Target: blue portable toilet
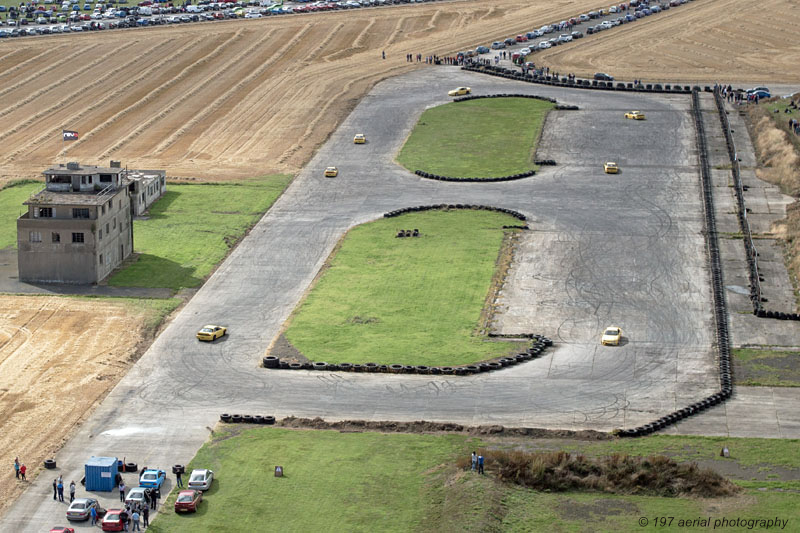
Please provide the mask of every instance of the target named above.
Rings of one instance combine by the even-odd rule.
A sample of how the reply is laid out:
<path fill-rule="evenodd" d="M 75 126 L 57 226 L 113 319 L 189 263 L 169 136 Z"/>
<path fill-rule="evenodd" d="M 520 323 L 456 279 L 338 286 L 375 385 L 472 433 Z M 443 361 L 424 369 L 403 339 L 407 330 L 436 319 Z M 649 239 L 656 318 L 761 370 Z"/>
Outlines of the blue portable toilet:
<path fill-rule="evenodd" d="M 118 463 L 116 457 L 97 457 L 93 456 L 85 463 L 85 489 L 88 491 L 112 491 L 116 486 L 116 476 L 118 472 Z"/>

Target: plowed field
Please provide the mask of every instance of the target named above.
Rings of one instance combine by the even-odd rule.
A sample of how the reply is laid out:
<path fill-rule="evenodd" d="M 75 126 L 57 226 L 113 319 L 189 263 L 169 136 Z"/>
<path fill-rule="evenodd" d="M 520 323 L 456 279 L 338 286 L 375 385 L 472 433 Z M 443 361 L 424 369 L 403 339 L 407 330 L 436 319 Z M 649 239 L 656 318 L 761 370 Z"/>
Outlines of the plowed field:
<path fill-rule="evenodd" d="M 436 68 L 405 61 L 406 54 L 447 54 L 506 37 L 598 7 L 597 0 L 551 1 L 499 0 L 444 2 L 250 20 L 5 40 L 0 45 L 0 166 L 4 178 L 34 176 L 53 161 L 75 160 L 98 164 L 114 157 L 138 168 L 167 168 L 168 175 L 214 179 L 237 178 L 272 172 L 292 172 L 299 169 L 361 97 L 380 79 L 416 68 Z M 732 0 L 698 0 L 679 8 L 554 49 L 539 56 L 562 72 L 605 70 L 619 75 L 709 80 L 738 78 L 798 80 L 800 57 L 796 35 L 800 13 L 792 0 L 767 0 L 758 5 Z M 61 128 L 78 130 L 81 139 L 66 144 L 61 141 Z"/>
<path fill-rule="evenodd" d="M 110 390 L 127 371 L 145 334 L 147 323 L 152 320 L 152 312 L 126 303 L 104 300 L 38 296 L 0 296 L 0 424 L 0 444 L 4 466 L 0 471 L 0 515 L 26 485 L 15 480 L 11 466 L 15 455 L 28 467 L 28 479 L 40 468 L 44 459 L 52 457 L 76 424 L 90 408 Z"/>

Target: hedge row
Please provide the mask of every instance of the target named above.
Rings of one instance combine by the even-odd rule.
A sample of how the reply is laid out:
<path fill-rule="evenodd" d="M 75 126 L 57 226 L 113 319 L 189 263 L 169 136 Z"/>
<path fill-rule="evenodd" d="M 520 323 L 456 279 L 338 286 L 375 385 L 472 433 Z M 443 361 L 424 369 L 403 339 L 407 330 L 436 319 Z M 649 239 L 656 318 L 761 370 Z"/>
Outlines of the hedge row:
<path fill-rule="evenodd" d="M 353 364 L 345 363 L 307 362 L 303 363 L 286 361 L 274 356 L 267 356 L 263 358 L 262 364 L 265 369 L 309 370 L 376 373 L 450 375 L 456 375 L 460 376 L 492 371 L 541 357 L 548 346 L 552 346 L 552 340 L 539 335 L 531 335 L 532 343 L 528 349 L 512 357 L 507 357 L 492 361 L 469 365 L 451 367 L 447 366 L 404 365 L 400 364 L 380 365 L 376 363 Z"/>

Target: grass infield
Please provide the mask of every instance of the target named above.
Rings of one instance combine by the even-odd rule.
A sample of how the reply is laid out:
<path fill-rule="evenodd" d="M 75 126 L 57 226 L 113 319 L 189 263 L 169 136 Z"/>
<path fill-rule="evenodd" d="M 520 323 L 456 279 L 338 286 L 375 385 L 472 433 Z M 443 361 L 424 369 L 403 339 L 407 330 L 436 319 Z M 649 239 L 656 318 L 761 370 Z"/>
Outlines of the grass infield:
<path fill-rule="evenodd" d="M 291 175 L 274 175 L 240 182 L 185 184 L 168 184 L 168 191 L 150 209 L 148 220 L 134 220 L 134 248 L 139 258 L 112 276 L 107 283 L 114 286 L 165 287 L 175 289 L 199 286 L 229 251 L 269 208 L 289 183 Z"/>
<path fill-rule="evenodd" d="M 482 99 L 447 104 L 429 109 L 423 113 L 397 158 L 398 162 L 411 171 L 420 170 L 451 177 L 497 177 L 521 173 L 535 168 L 533 162 L 537 145 L 547 112 L 554 107 L 551 103 L 534 99 L 509 97 L 503 98 Z"/>
<path fill-rule="evenodd" d="M 491 285 L 504 235 L 503 225 L 518 223 L 513 217 L 495 212 L 458 210 L 415 213 L 369 223 L 356 227 L 348 233 L 316 285 L 291 318 L 285 336 L 303 355 L 314 361 L 442 366 L 464 364 L 502 356 L 514 350 L 514 343 L 488 340 L 476 332 L 487 295 Z M 395 238 L 397 229 L 420 229 L 420 237 Z"/>
<path fill-rule="evenodd" d="M 153 533 L 193 531 L 340 531 L 344 532 L 377 531 L 528 531 L 601 532 L 642 531 L 654 527 L 660 531 L 707 531 L 713 529 L 713 521 L 721 518 L 746 520 L 789 519 L 784 531 L 796 530 L 798 491 L 800 484 L 788 468 L 798 467 L 797 441 L 724 438 L 732 453 L 731 459 L 718 459 L 719 438 L 660 436 L 625 440 L 626 453 L 646 456 L 664 450 L 668 455 L 689 449 L 696 451 L 694 460 L 703 461 L 745 489 L 737 495 L 717 498 L 646 496 L 585 491 L 543 492 L 496 481 L 489 464 L 484 476 L 457 468 L 457 461 L 464 462 L 472 450 L 491 449 L 565 450 L 590 454 L 609 454 L 619 451 L 618 441 L 597 442 L 556 439 L 525 439 L 487 436 L 478 438 L 460 434 L 425 434 L 341 433 L 337 431 L 301 430 L 226 425 L 216 430 L 187 467 L 214 469 L 215 481 L 196 515 L 176 515 L 172 510 L 176 494 L 173 490 L 149 530 Z M 746 479 L 750 474 L 739 467 L 758 458 L 760 481 Z M 674 517 L 671 524 L 652 525 L 656 517 Z M 284 467 L 284 478 L 274 478 L 274 466 Z M 710 525 L 702 526 L 692 520 L 712 519 Z M 724 529 L 728 531 L 748 531 L 746 526 Z M 649 527 L 640 526 L 640 517 L 647 517 Z M 775 474 L 761 471 L 776 466 Z"/>

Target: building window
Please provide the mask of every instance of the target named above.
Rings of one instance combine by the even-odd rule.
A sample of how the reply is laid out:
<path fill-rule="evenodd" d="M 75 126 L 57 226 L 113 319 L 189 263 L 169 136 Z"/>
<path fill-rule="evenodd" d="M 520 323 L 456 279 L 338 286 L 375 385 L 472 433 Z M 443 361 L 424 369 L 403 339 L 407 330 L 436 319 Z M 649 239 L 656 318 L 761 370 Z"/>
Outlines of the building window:
<path fill-rule="evenodd" d="M 41 232 L 37 232 L 31 231 L 29 234 L 29 238 L 30 242 L 34 242 L 37 243 L 41 242 Z"/>
<path fill-rule="evenodd" d="M 102 240 L 103 231 L 104 230 L 100 229 L 98 234 L 99 236 L 99 240 Z"/>
<path fill-rule="evenodd" d="M 99 256 L 99 264 L 103 265 L 103 256 L 101 253 Z"/>
<path fill-rule="evenodd" d="M 52 218 L 53 216 L 53 208 L 47 207 L 40 207 L 39 210 L 39 217 L 44 218 Z"/>
<path fill-rule="evenodd" d="M 50 235 L 52 235 L 52 242 L 55 243 L 60 243 L 60 234 L 56 232 L 54 232 Z"/>
<path fill-rule="evenodd" d="M 106 233 L 109 234 L 110 232 L 109 228 L 109 224 L 107 222 L 106 227 Z"/>
<path fill-rule="evenodd" d="M 81 232 L 77 233 L 73 232 L 72 235 L 72 242 L 75 243 L 84 243 L 84 233 Z"/>
<path fill-rule="evenodd" d="M 116 229 L 116 219 L 115 217 L 112 221 L 112 225 L 113 229 Z"/>
<path fill-rule="evenodd" d="M 101 208 L 101 215 L 104 215 L 106 210 L 106 209 L 105 205 L 102 205 Z"/>
<path fill-rule="evenodd" d="M 78 219 L 89 219 L 90 217 L 88 208 L 73 208 L 73 218 Z"/>

